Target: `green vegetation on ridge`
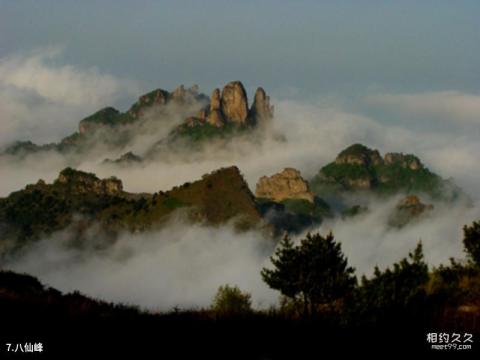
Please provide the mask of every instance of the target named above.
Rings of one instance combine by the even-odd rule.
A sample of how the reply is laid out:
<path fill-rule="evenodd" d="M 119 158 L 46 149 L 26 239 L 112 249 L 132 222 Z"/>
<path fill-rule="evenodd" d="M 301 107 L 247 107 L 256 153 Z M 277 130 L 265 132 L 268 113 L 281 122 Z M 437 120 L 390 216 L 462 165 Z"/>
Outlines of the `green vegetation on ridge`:
<path fill-rule="evenodd" d="M 453 200 L 464 195 L 461 190 L 450 181 L 445 180 L 425 167 L 417 157 L 411 154 L 393 153 L 386 153 L 383 159 L 377 150 L 372 150 L 361 144 L 355 144 L 339 153 L 335 161 L 328 164 L 321 168 L 318 174 L 311 180 L 310 185 L 313 192 L 320 196 L 331 193 L 360 190 L 368 190 L 381 195 L 388 195 L 400 192 L 413 193 L 426 193 L 438 200 Z"/>
<path fill-rule="evenodd" d="M 254 227 L 261 221 L 253 196 L 237 167 L 222 168 L 206 175 L 200 180 L 175 187 L 169 191 L 152 194 L 132 194 L 123 191 L 121 181 L 115 178 L 99 179 L 93 174 L 67 168 L 60 173 L 58 179 L 52 184 L 46 184 L 42 181 L 28 186 L 23 190 L 12 193 L 8 197 L 0 199 L 0 222 L 3 226 L 4 236 L 0 242 L 0 255 L 4 244 L 13 243 L 18 248 L 30 241 L 37 240 L 41 237 L 66 228 L 71 225 L 77 226 L 75 236 L 82 238 L 82 231 L 86 230 L 93 222 L 101 223 L 100 231 L 113 235 L 119 230 L 140 231 L 160 227 L 169 219 L 168 215 L 179 209 L 185 209 L 187 220 L 214 225 L 224 224 L 232 220 L 239 230 Z"/>

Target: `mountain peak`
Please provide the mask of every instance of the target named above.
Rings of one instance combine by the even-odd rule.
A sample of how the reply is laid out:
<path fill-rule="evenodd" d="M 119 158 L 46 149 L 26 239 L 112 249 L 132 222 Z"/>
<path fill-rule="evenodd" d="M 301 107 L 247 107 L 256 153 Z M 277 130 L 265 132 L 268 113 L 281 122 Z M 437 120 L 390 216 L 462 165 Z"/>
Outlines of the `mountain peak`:
<path fill-rule="evenodd" d="M 364 166 L 375 165 L 381 164 L 383 161 L 377 149 L 373 150 L 369 148 L 364 145 L 356 143 L 350 146 L 340 152 L 335 161 L 336 164 L 348 164 Z"/>
<path fill-rule="evenodd" d="M 262 87 L 258 87 L 255 93 L 254 101 L 250 110 L 250 117 L 258 122 L 259 121 L 263 122 L 273 118 L 274 107 L 270 103 L 270 97 L 266 95 L 265 91 Z"/>
<path fill-rule="evenodd" d="M 237 124 L 245 124 L 247 120 L 248 114 L 248 101 L 246 91 L 243 85 L 240 81 L 233 81 L 226 84 L 222 90 L 221 99 L 221 109 L 227 121 L 230 121 Z"/>
<path fill-rule="evenodd" d="M 312 186 L 318 196 L 325 193 L 328 189 L 337 191 L 354 190 L 373 190 L 384 194 L 400 192 L 422 192 L 439 199 L 452 199 L 463 193 L 457 189 L 451 194 L 447 194 L 446 188 L 453 188 L 446 181 L 425 167 L 417 156 L 410 154 L 397 153 L 391 152 L 382 157 L 378 150 L 369 148 L 361 144 L 353 144 L 339 153 L 334 162 L 324 166 L 312 181 Z"/>
<path fill-rule="evenodd" d="M 107 125 L 114 125 L 116 120 L 120 113 L 118 110 L 112 107 L 106 107 L 81 120 L 79 124 L 79 133 L 83 135 L 94 132 L 100 127 Z"/>

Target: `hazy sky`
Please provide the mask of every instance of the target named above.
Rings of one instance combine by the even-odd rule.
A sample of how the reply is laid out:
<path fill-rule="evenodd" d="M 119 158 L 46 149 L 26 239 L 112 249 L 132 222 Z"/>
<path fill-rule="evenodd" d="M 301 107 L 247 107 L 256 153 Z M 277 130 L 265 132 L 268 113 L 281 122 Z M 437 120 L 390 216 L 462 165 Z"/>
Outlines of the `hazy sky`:
<path fill-rule="evenodd" d="M 214 87 L 220 87 L 230 80 L 243 80 L 251 99 L 254 87 L 263 86 L 273 98 L 273 104 L 283 100 L 324 103 L 368 116 L 379 121 L 424 131 L 440 130 L 467 136 L 480 136 L 480 0 L 373 1 L 247 0 L 84 1 L 54 0 L 14 1 L 0 0 L 0 148 L 14 140 L 55 141 L 75 130 L 79 120 L 110 104 L 124 111 L 143 93 L 159 87 L 172 91 L 179 84 L 199 84 L 201 90 L 209 95 Z"/>
<path fill-rule="evenodd" d="M 97 67 L 99 71 L 137 80 L 145 90 L 156 87 L 171 89 L 179 83 L 197 83 L 207 92 L 231 79 L 241 79 L 249 88 L 261 84 L 278 96 L 308 93 L 337 95 L 362 92 L 366 90 L 396 92 L 453 90 L 480 92 L 480 1 L 406 0 L 398 1 L 240 0 L 211 0 L 125 1 L 121 0 L 87 1 L 48 0 L 18 1 L 0 0 L 0 57 L 30 51 L 36 47 L 61 46 L 64 51 L 58 62 L 86 68 Z"/>

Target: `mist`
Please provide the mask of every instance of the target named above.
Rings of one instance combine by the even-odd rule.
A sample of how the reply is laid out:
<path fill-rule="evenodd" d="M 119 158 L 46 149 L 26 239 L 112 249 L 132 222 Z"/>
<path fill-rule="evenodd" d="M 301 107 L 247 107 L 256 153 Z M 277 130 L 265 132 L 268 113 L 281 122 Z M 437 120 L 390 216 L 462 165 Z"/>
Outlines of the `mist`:
<path fill-rule="evenodd" d="M 105 106 L 117 105 L 127 98 L 132 98 L 140 93 L 140 87 L 138 83 L 130 79 L 117 77 L 110 74 L 102 72 L 96 67 L 80 67 L 70 64 L 62 64 L 62 58 L 63 48 L 58 46 L 36 48 L 27 52 L 14 53 L 0 58 L 0 121 L 1 125 L 0 140 L 0 149 L 17 140 L 32 140 L 38 143 L 45 143 L 57 141 L 62 137 L 73 132 L 77 128 L 78 121 Z"/>
<path fill-rule="evenodd" d="M 252 294 L 252 306 L 263 309 L 277 302 L 278 294 L 263 284 L 260 275 L 261 268 L 265 266 L 274 248 L 274 241 L 264 238 L 257 232 L 236 233 L 231 226 L 227 225 L 215 228 L 185 223 L 178 217 L 162 230 L 139 234 L 125 233 L 120 236 L 113 246 L 102 251 L 95 248 L 101 240 L 93 236 L 84 243 L 81 250 L 73 248 L 70 243 L 71 232 L 67 229 L 42 240 L 28 248 L 14 259 L 9 260 L 4 266 L 17 271 L 33 274 L 46 284 L 65 291 L 77 290 L 100 299 L 134 305 L 153 311 L 168 311 L 175 307 L 182 308 L 204 308 L 210 305 L 219 286 L 226 284 L 235 285 Z"/>
<path fill-rule="evenodd" d="M 464 259 L 465 255 L 463 251 L 463 226 L 480 218 L 480 210 L 478 206 L 470 207 L 460 203 L 449 205 L 431 201 L 424 195 L 420 196 L 422 202 L 434 205 L 434 209 L 423 217 L 413 221 L 402 227 L 393 227 L 389 225 L 389 218 L 392 214 L 397 203 L 404 195 L 400 194 L 387 200 L 382 200 L 372 197 L 362 204 L 368 206 L 369 211 L 353 218 L 343 218 L 328 219 L 317 228 L 313 230 L 325 234 L 332 231 L 337 241 L 341 242 L 343 250 L 351 265 L 356 269 L 357 276 L 366 275 L 371 276 L 376 265 L 382 270 L 405 257 L 415 248 L 421 240 L 426 261 L 431 267 L 449 263 L 450 258 L 459 259 Z"/>
<path fill-rule="evenodd" d="M 477 159 L 480 149 L 478 139 L 471 127 L 480 116 L 477 104 L 478 97 L 466 94 L 467 109 L 463 108 L 459 92 L 440 92 L 440 99 L 429 93 L 426 105 L 423 97 L 407 96 L 369 97 L 364 100 L 370 106 L 386 107 L 400 119 L 408 113 L 408 121 L 390 121 L 349 105 L 345 99 L 323 98 L 308 101 L 272 99 L 275 109 L 275 117 L 269 130 L 257 141 L 240 136 L 228 143 L 213 141 L 193 151 L 162 151 L 139 164 L 127 166 L 104 163 L 105 158 L 115 159 L 128 150 L 141 155 L 182 121 L 185 115 L 172 107 L 160 122 L 154 108 L 135 129 L 136 136 L 121 148 L 112 148 L 100 143 L 89 149 L 88 156 L 62 155 L 54 151 L 39 152 L 20 159 L 14 156 L 0 156 L 0 196 L 5 196 L 41 178 L 50 183 L 66 165 L 94 173 L 100 177 L 116 176 L 122 180 L 127 192 L 155 192 L 198 179 L 204 174 L 225 166 L 237 165 L 253 191 L 260 176 L 273 174 L 287 167 L 298 168 L 306 179 L 310 179 L 342 150 L 353 143 L 362 143 L 381 152 L 403 152 L 416 154 L 430 170 L 445 178 L 451 177 L 473 200 L 472 208 L 460 203 L 447 207 L 437 203 L 428 218 L 399 229 L 388 227 L 386 217 L 400 199 L 400 195 L 387 201 L 371 198 L 364 200 L 371 211 L 355 218 L 326 220 L 319 228 L 309 230 L 324 233 L 332 230 L 358 275 L 371 274 L 375 265 L 384 268 L 406 256 L 421 239 L 428 264 L 435 266 L 447 262 L 450 257 L 463 258 L 462 241 L 462 226 L 480 217 L 478 184 L 480 177 Z M 44 282 L 63 291 L 78 290 L 86 294 L 106 300 L 138 305 L 151 310 L 168 310 L 176 306 L 186 308 L 209 306 L 219 285 L 231 284 L 251 293 L 254 307 L 263 308 L 276 303 L 279 296 L 261 281 L 260 270 L 267 265 L 276 245 L 255 231 L 238 234 L 228 225 L 217 227 L 186 224 L 179 218 L 160 231 L 130 234 L 124 233 L 107 253 L 92 249 L 75 250 L 68 247 L 69 229 L 59 232 L 32 245 L 17 257 L 2 266 L 37 276 Z M 45 55 L 37 55 L 31 60 L 12 58 L 0 65 L 0 93 L 22 93 L 17 102 L 4 98 L 10 105 L 21 104 L 25 109 L 20 122 L 9 115 L 18 112 L 14 109 L 1 115 L 2 143 L 12 142 L 18 138 L 51 141 L 74 131 L 79 120 L 78 106 L 85 105 L 86 109 L 98 110 L 99 103 L 82 90 L 68 98 L 46 89 L 41 80 L 32 88 L 25 89 L 19 72 L 40 68 L 47 78 L 65 82 L 72 81 L 81 88 L 94 76 L 103 74 L 69 68 L 56 68 L 46 62 Z M 422 119 L 427 112 L 431 121 L 454 124 L 467 124 L 465 128 L 457 127 L 454 133 L 438 125 L 429 130 L 411 128 L 411 123 Z M 102 90 L 106 95 L 100 102 L 115 101 L 120 95 L 123 82 L 106 76 Z M 22 100 L 36 92 L 47 112 L 38 111 L 37 103 Z M 453 98 L 454 105 L 445 117 L 443 99 Z M 57 111 L 55 116 L 42 124 L 52 110 Z M 10 75 L 5 69 L 17 70 Z M 136 86 L 129 85 L 127 94 Z M 99 241 L 92 236 L 91 242 Z"/>
<path fill-rule="evenodd" d="M 225 284 L 236 285 L 251 294 L 253 308 L 264 309 L 272 305 L 278 305 L 279 293 L 270 289 L 261 279 L 260 272 L 263 267 L 272 267 L 269 258 L 274 252 L 276 241 L 255 230 L 239 233 L 228 224 L 218 227 L 211 227 L 199 224 L 187 224 L 179 214 L 171 220 L 162 230 L 139 233 L 122 233 L 111 247 L 99 247 L 103 241 L 93 225 L 80 248 L 71 246 L 73 230 L 65 229 L 35 243 L 4 263 L 2 267 L 35 275 L 45 284 L 67 292 L 78 290 L 83 293 L 100 299 L 138 306 L 151 311 L 167 311 L 176 307 L 181 309 L 204 308 L 209 306 L 219 286 Z M 476 207 L 435 205 L 434 210 L 427 217 L 401 228 L 388 227 L 388 218 L 401 195 L 384 202 L 372 197 L 364 200 L 370 211 L 357 217 L 344 219 L 338 218 L 327 220 L 320 226 L 308 231 L 324 234 L 332 230 L 336 240 L 341 242 L 343 251 L 359 277 L 363 275 L 371 276 L 375 265 L 382 269 L 405 257 L 421 240 L 427 262 L 430 267 L 448 263 L 450 258 L 463 259 L 462 230 L 463 225 L 480 217 L 480 210 Z M 292 238 L 297 244 L 305 233 Z"/>

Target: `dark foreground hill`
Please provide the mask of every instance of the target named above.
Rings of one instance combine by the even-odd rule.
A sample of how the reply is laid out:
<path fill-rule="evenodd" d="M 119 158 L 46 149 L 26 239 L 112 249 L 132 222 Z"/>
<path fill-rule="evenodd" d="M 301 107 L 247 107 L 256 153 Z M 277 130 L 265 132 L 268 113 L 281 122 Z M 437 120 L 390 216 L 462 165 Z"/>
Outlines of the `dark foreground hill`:
<path fill-rule="evenodd" d="M 472 333 L 474 337 L 474 348 L 463 355 L 474 355 L 478 349 L 475 336 L 479 334 L 473 316 L 478 320 L 478 314 L 470 314 L 471 318 L 459 317 L 444 304 L 433 312 L 428 304 L 423 304 L 422 316 L 415 316 L 417 312 L 403 313 L 401 319 L 378 313 L 383 320 L 378 323 L 363 323 L 361 319 L 346 322 L 337 316 L 304 320 L 281 310 L 255 311 L 241 315 L 218 313 L 208 309 L 186 310 L 175 310 L 165 313 L 154 313 L 143 311 L 135 307 L 111 303 L 90 298 L 78 292 L 64 294 L 57 290 L 45 286 L 32 276 L 0 270 L 0 315 L 2 322 L 0 329 L 0 340 L 3 346 L 0 350 L 0 357 L 18 358 L 21 353 L 7 353 L 6 344 L 42 343 L 43 349 L 42 358 L 126 357 L 143 358 L 149 355 L 159 358 L 177 358 L 292 359 L 321 358 L 332 355 L 337 356 L 346 355 L 353 351 L 357 355 L 388 354 L 433 354 L 437 353 L 426 340 L 430 332 L 461 333 Z M 451 354 L 456 352 L 452 350 L 440 352 Z M 25 355 L 35 357 L 38 353 Z"/>

